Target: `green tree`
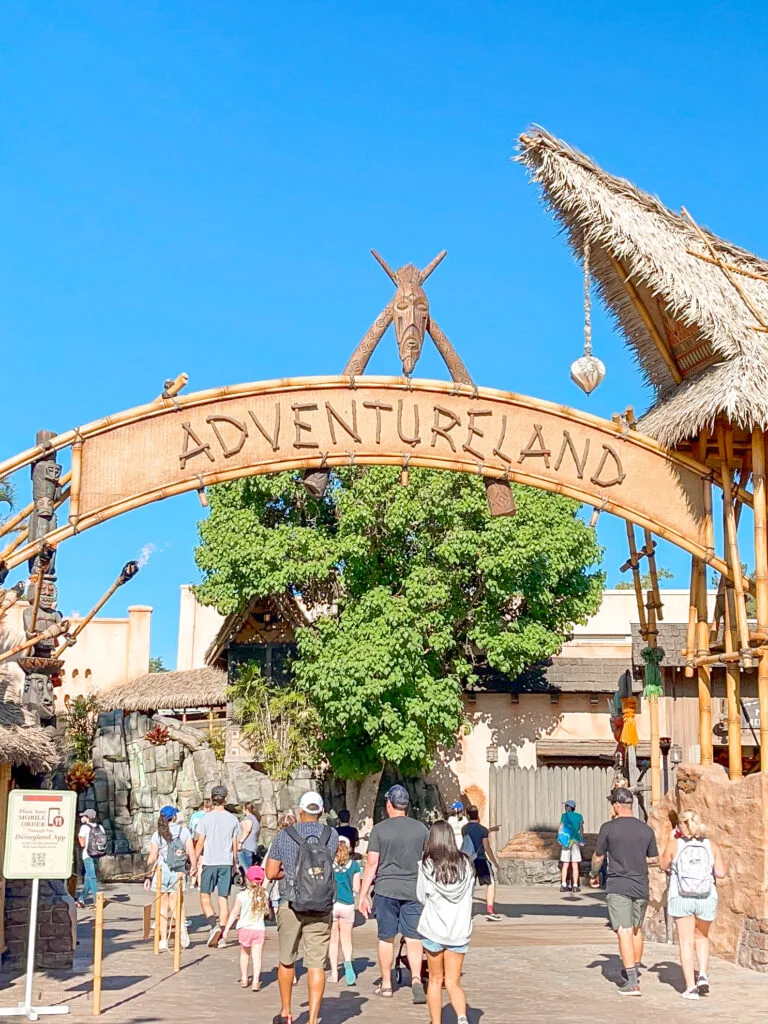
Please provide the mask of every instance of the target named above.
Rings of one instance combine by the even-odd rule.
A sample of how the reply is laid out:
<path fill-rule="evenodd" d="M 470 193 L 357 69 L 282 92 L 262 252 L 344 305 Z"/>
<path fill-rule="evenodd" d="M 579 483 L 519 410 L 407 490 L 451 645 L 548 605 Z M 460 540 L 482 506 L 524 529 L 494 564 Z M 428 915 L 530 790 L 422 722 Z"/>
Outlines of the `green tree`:
<path fill-rule="evenodd" d="M 159 656 L 157 657 L 150 657 L 149 662 L 149 673 L 159 673 L 168 671 L 164 664 L 163 658 Z"/>
<path fill-rule="evenodd" d="M 674 573 L 663 567 L 657 567 L 657 577 L 659 582 L 674 578 Z M 650 571 L 640 575 L 641 585 L 644 592 L 651 588 L 652 582 Z M 614 589 L 619 590 L 634 590 L 634 584 L 632 580 L 622 580 L 615 585 Z"/>
<path fill-rule="evenodd" d="M 575 622 L 582 622 L 598 608 L 603 585 L 598 540 L 578 516 L 578 506 L 562 497 L 516 487 L 517 515 L 493 519 L 488 512 L 483 481 L 467 475 L 418 469 L 411 472 L 409 486 L 402 486 L 397 468 L 339 470 L 323 499 L 314 499 L 305 490 L 297 473 L 261 476 L 210 488 L 210 517 L 201 523 L 196 559 L 205 579 L 196 589 L 199 599 L 225 613 L 236 610 L 247 597 L 289 592 L 315 607 L 325 605 L 328 613 L 298 633 L 295 678 L 319 715 L 320 748 L 340 776 L 357 780 L 389 763 L 407 775 L 430 767 L 440 743 L 453 744 L 462 722 L 461 685 L 473 682 L 480 659 L 511 676 L 558 652 Z"/>

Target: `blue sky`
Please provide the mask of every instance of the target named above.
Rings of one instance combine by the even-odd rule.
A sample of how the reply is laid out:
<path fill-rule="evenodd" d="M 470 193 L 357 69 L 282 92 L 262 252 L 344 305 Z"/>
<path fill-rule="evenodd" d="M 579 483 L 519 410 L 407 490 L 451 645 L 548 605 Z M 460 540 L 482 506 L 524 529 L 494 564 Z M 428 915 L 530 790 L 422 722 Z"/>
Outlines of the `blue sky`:
<path fill-rule="evenodd" d="M 426 262 L 443 247 L 449 256 L 428 283 L 432 309 L 479 383 L 564 402 L 603 415 L 649 402 L 621 341 L 601 314 L 596 315 L 595 349 L 609 368 L 605 383 L 587 400 L 569 380 L 568 367 L 582 348 L 581 275 L 520 167 L 510 162 L 517 134 L 536 121 L 677 208 L 682 204 L 712 230 L 766 255 L 764 83 L 768 12 L 758 3 L 542 3 L 422 1 L 418 4 L 315 2 L 36 2 L 5 4 L 0 19 L 3 70 L 0 79 L 0 331 L 4 380 L 3 453 L 29 447 L 38 428 L 62 430 L 156 397 L 165 378 L 186 370 L 193 390 L 230 382 L 338 372 L 392 288 L 367 251 L 375 246 L 391 264 Z M 121 615 L 130 602 L 154 605 L 154 653 L 175 664 L 179 583 L 196 580 L 193 552 L 200 509 L 195 495 L 187 495 L 134 512 L 66 543 L 58 560 L 62 609 L 86 611 L 128 559 L 150 544 L 156 549 L 145 569 L 108 608 Z M 599 526 L 611 583 L 624 556 L 624 524 L 603 515 Z M 393 340 L 376 355 L 371 372 L 399 372 Z M 660 560 L 686 582 L 687 556 L 665 547 Z M 431 352 L 418 366 L 420 376 L 445 376 Z"/>

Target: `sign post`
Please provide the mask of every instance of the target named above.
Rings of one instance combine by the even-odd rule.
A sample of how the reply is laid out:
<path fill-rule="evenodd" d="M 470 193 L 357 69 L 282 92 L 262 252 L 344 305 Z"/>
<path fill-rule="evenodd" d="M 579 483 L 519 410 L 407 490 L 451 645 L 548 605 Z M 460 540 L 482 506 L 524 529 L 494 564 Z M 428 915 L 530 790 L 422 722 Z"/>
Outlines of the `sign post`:
<path fill-rule="evenodd" d="M 68 1014 L 69 1006 L 32 1007 L 32 987 L 35 959 L 36 933 L 40 879 L 66 879 L 71 873 L 71 861 L 75 835 L 76 793 L 67 791 L 13 790 L 9 795 L 5 852 L 3 870 L 5 879 L 27 879 L 32 881 L 30 910 L 26 977 L 24 1002 L 9 1008 L 0 1008 L 0 1016 L 23 1016 L 32 1021 L 37 1021 L 41 1015 Z"/>

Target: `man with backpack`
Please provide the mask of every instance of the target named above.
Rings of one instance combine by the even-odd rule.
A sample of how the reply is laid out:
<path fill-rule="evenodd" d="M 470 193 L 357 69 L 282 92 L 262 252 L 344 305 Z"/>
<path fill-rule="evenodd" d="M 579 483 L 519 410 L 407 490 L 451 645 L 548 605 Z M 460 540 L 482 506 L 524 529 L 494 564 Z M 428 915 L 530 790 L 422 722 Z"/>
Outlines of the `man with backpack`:
<path fill-rule="evenodd" d="M 96 811 L 92 809 L 86 809 L 80 816 L 81 825 L 78 834 L 78 843 L 81 849 L 84 875 L 83 885 L 80 898 L 77 902 L 78 907 L 84 908 L 87 900 L 90 896 L 95 904 L 95 896 L 99 889 L 96 868 L 96 861 L 107 852 L 107 838 L 104 828 L 97 821 Z"/>
<path fill-rule="evenodd" d="M 317 1024 L 325 983 L 325 967 L 328 956 L 332 925 L 332 910 L 336 892 L 333 862 L 339 840 L 337 831 L 319 822 L 323 809 L 323 800 L 319 793 L 309 792 L 302 796 L 299 805 L 299 824 L 281 830 L 274 838 L 265 865 L 267 880 L 279 880 L 279 902 L 277 916 L 279 951 L 278 979 L 281 1001 L 281 1012 L 273 1018 L 273 1024 L 288 1024 L 291 1020 L 291 997 L 299 945 L 303 939 L 303 960 L 308 972 L 309 1006 L 309 1024 Z"/>
<path fill-rule="evenodd" d="M 620 955 L 624 967 L 622 974 L 624 981 L 618 990 L 620 995 L 640 996 L 639 971 L 643 950 L 643 936 L 642 929 L 649 898 L 648 860 L 659 856 L 654 832 L 648 825 L 633 816 L 633 795 L 629 789 L 621 787 L 613 790 L 609 797 L 615 817 L 602 825 L 598 835 L 590 873 L 590 886 L 599 886 L 599 873 L 607 853 L 608 869 L 606 888 L 606 900 L 611 927 L 617 933 Z"/>

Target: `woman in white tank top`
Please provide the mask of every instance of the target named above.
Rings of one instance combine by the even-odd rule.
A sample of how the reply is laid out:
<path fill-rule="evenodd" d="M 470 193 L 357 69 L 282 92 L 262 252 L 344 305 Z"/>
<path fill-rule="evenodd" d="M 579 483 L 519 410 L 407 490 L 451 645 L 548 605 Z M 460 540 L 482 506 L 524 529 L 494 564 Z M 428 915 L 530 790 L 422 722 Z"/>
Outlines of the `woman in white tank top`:
<path fill-rule="evenodd" d="M 718 899 L 716 880 L 725 878 L 725 867 L 719 845 L 704 837 L 704 830 L 698 814 L 693 811 L 684 811 L 679 815 L 678 826 L 659 859 L 660 869 L 671 872 L 668 894 L 668 914 L 674 918 L 679 942 L 681 964 L 685 981 L 684 999 L 696 999 L 709 993 L 708 967 L 709 955 L 709 929 L 716 915 Z M 698 981 L 694 969 L 694 950 L 699 964 Z"/>

